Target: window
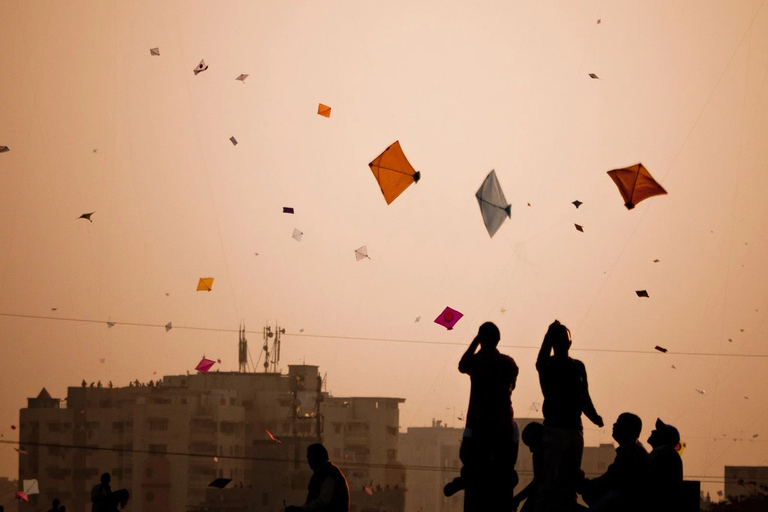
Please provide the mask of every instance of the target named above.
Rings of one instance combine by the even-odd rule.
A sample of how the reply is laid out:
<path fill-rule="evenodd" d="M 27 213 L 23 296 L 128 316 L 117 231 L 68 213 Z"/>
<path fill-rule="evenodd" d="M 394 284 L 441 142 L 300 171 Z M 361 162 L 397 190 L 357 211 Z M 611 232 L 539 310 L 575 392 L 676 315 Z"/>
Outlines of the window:
<path fill-rule="evenodd" d="M 163 444 L 151 444 L 148 446 L 149 452 L 154 453 L 167 453 L 167 445 Z"/>
<path fill-rule="evenodd" d="M 146 467 L 145 473 L 146 477 L 150 478 L 153 477 L 153 468 L 149 467 L 147 469 Z"/>
<path fill-rule="evenodd" d="M 338 423 L 334 423 L 333 425 L 335 434 L 340 434 L 341 432 L 341 430 L 342 424 Z"/>
<path fill-rule="evenodd" d="M 60 423 L 50 422 L 47 425 L 49 432 L 62 432 L 62 426 Z"/>
<path fill-rule="evenodd" d="M 387 459 L 390 460 L 396 460 L 397 458 L 397 450 L 395 449 L 388 449 L 387 452 Z"/>
<path fill-rule="evenodd" d="M 398 433 L 398 428 L 393 426 L 386 426 L 386 430 L 388 434 L 393 435 L 397 435 Z"/>
<path fill-rule="evenodd" d="M 112 430 L 117 431 L 122 431 L 124 428 L 124 422 L 120 421 L 121 422 L 113 422 L 112 425 Z"/>
<path fill-rule="evenodd" d="M 167 431 L 168 429 L 169 422 L 168 418 L 163 418 L 157 417 L 159 418 L 148 418 L 149 428 L 150 431 Z"/>

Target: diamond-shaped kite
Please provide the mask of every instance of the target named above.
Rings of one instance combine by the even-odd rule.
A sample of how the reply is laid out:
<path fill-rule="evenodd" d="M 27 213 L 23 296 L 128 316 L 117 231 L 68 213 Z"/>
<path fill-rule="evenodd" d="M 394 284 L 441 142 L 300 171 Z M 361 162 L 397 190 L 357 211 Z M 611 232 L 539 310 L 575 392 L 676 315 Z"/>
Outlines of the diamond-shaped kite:
<path fill-rule="evenodd" d="M 626 208 L 631 210 L 637 204 L 643 200 L 653 196 L 667 194 L 666 190 L 658 183 L 654 179 L 642 163 L 638 163 L 629 167 L 609 171 L 607 172 L 618 188 L 625 202 Z"/>
<path fill-rule="evenodd" d="M 109 322 L 108 320 L 107 324 L 108 328 L 111 328 L 115 326 L 115 323 L 113 322 Z"/>
<path fill-rule="evenodd" d="M 583 226 L 582 226 L 578 224 L 574 224 L 575 228 L 580 232 L 584 232 Z"/>
<path fill-rule="evenodd" d="M 150 55 L 153 56 L 160 56 L 159 46 L 155 48 L 151 48 L 150 51 Z"/>
<path fill-rule="evenodd" d="M 199 278 L 199 280 L 196 291 L 211 291 L 214 278 L 210 277 L 204 278 Z"/>
<path fill-rule="evenodd" d="M 475 194 L 478 201 L 485 226 L 490 236 L 493 237 L 506 219 L 511 216 L 511 206 L 506 200 L 494 169 L 486 176 L 481 186 Z"/>
<path fill-rule="evenodd" d="M 25 495 L 32 495 L 39 494 L 39 484 L 37 479 L 31 479 L 22 481 L 22 486 L 25 490 Z"/>
<path fill-rule="evenodd" d="M 198 371 L 202 373 L 207 373 L 215 363 L 215 361 L 207 359 L 204 356 L 195 368 Z"/>
<path fill-rule="evenodd" d="M 28 496 L 22 491 L 19 491 L 15 493 L 15 498 L 21 500 L 28 502 L 29 502 Z"/>
<path fill-rule="evenodd" d="M 294 228 L 292 237 L 300 243 L 303 235 L 303 232 L 297 229 L 295 229 Z"/>
<path fill-rule="evenodd" d="M 434 322 L 444 327 L 448 330 L 452 330 L 455 325 L 459 319 L 463 317 L 463 314 L 447 306 L 442 313 L 434 320 Z"/>
<path fill-rule="evenodd" d="M 370 259 L 370 258 L 367 251 L 367 246 L 363 246 L 358 249 L 355 250 L 355 253 L 356 261 L 359 261 L 366 258 Z"/>
<path fill-rule="evenodd" d="M 91 212 L 89 213 L 85 213 L 81 215 L 78 219 L 85 219 L 90 221 L 91 222 L 92 222 L 91 217 L 95 212 Z"/>
<path fill-rule="evenodd" d="M 165 327 L 166 332 L 170 331 L 172 328 L 172 322 L 170 322 L 166 324 Z"/>
<path fill-rule="evenodd" d="M 265 429 L 265 431 L 271 440 L 277 444 L 281 444 L 281 441 L 274 436 L 269 430 Z"/>
<path fill-rule="evenodd" d="M 399 141 L 396 141 L 370 163 L 369 166 L 379 185 L 386 202 L 390 204 L 407 188 L 413 183 L 418 182 L 420 178 L 420 173 L 413 168 L 402 151 Z"/>
<path fill-rule="evenodd" d="M 649 295 L 647 291 L 645 290 L 637 290 L 636 293 L 638 297 L 642 297 L 649 298 Z"/>
<path fill-rule="evenodd" d="M 0 153 L 9 152 L 10 150 L 8 146 L 0 146 Z"/>
<path fill-rule="evenodd" d="M 596 74 L 592 73 L 589 73 L 589 77 L 593 79 L 599 79 L 599 78 Z"/>
<path fill-rule="evenodd" d="M 290 214 L 294 214 L 294 208 L 292 207 L 283 207 L 283 213 Z"/>
<path fill-rule="evenodd" d="M 231 479 L 223 478 L 217 478 L 208 485 L 209 487 L 213 487 L 222 489 L 226 487 L 232 480 Z"/>
<path fill-rule="evenodd" d="M 324 117 L 329 118 L 331 114 L 331 107 L 323 104 L 319 103 L 318 107 L 317 114 Z"/>
<path fill-rule="evenodd" d="M 235 79 L 244 83 L 245 79 L 250 75 L 246 74 L 241 74 Z"/>
<path fill-rule="evenodd" d="M 193 71 L 195 75 L 195 76 L 204 71 L 208 69 L 208 65 L 205 64 L 204 59 L 201 59 L 200 63 L 198 65 Z"/>
<path fill-rule="evenodd" d="M 578 200 L 576 200 L 571 203 L 578 209 L 582 204 L 584 203 Z"/>

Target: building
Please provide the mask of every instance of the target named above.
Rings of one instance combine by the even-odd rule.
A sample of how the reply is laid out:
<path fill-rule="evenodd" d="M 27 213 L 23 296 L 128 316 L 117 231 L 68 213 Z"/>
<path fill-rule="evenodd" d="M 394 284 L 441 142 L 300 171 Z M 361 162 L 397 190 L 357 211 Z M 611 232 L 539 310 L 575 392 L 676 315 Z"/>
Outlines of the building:
<path fill-rule="evenodd" d="M 724 493 L 727 498 L 732 498 L 745 497 L 757 493 L 761 493 L 765 494 L 768 489 L 768 466 L 725 466 L 724 471 L 724 478 L 725 484 Z"/>
<path fill-rule="evenodd" d="M 283 499 L 303 504 L 310 473 L 305 460 L 306 446 L 323 438 L 331 454 L 360 489 L 359 511 L 403 512 L 405 475 L 398 461 L 399 398 L 336 398 L 323 391 L 317 365 L 290 365 L 288 374 L 270 373 L 211 372 L 192 375 L 165 376 L 161 381 L 144 385 L 138 382 L 121 388 L 91 386 L 69 387 L 65 406 L 44 389 L 20 411 L 20 443 L 28 453 L 19 455 L 19 479 L 38 478 L 41 494 L 30 498 L 37 511 L 47 510 L 52 498 L 59 498 L 70 512 L 90 511 L 90 490 L 104 471 L 112 474 L 112 489 L 127 488 L 131 493 L 131 510 L 139 512 L 172 512 L 197 509 L 271 512 L 282 507 Z M 226 490 L 212 489 L 207 485 L 218 476 L 234 480 Z M 363 489 L 363 482 L 373 483 L 373 492 Z"/>
<path fill-rule="evenodd" d="M 447 498 L 443 494 L 444 485 L 460 474 L 461 464 L 459 453 L 462 438 L 463 428 L 448 428 L 439 420 L 433 420 L 432 427 L 409 427 L 405 433 L 400 435 L 401 450 L 400 459 L 408 471 L 408 491 L 406 495 L 405 512 L 461 512 L 463 508 L 463 492 Z M 604 473 L 615 457 L 615 446 L 611 444 L 601 444 L 596 447 L 585 446 L 583 453 L 582 467 L 587 477 L 593 478 Z M 533 477 L 533 465 L 531 452 L 521 441 L 516 467 L 519 479 L 516 492 L 528 485 Z M 520 432 L 531 422 L 544 420 L 538 418 L 516 418 Z"/>

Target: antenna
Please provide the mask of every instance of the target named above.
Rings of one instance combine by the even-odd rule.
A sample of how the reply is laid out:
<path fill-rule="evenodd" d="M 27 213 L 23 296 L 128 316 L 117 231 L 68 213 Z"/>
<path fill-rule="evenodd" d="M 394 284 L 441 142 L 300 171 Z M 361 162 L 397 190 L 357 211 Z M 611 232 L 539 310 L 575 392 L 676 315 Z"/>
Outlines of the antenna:
<path fill-rule="evenodd" d="M 269 372 L 270 360 L 270 354 L 269 339 L 273 337 L 274 335 L 270 327 L 268 325 L 263 328 L 263 335 L 264 343 L 263 350 L 265 354 L 265 359 L 263 364 L 265 373 Z"/>
<path fill-rule="evenodd" d="M 248 354 L 247 345 L 247 341 L 245 337 L 245 325 L 242 321 L 239 330 L 239 372 L 247 372 L 247 358 Z"/>

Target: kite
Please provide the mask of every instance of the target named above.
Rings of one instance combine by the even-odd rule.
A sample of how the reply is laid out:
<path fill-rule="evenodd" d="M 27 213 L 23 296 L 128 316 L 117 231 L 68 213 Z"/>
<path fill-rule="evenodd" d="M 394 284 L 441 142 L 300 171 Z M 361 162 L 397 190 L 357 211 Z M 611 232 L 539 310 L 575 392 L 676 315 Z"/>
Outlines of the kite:
<path fill-rule="evenodd" d="M 85 213 L 81 215 L 78 219 L 85 219 L 90 221 L 91 222 L 92 222 L 91 217 L 95 212 L 91 212 L 89 213 Z"/>
<path fill-rule="evenodd" d="M 104 358 L 100 358 L 100 363 L 102 363 L 102 364 L 106 362 L 106 359 Z"/>
<path fill-rule="evenodd" d="M 589 77 L 593 79 L 599 79 L 599 78 L 596 74 L 592 73 L 589 73 Z"/>
<path fill-rule="evenodd" d="M 481 186 L 478 190 L 475 195 L 478 201 L 485 226 L 490 236 L 493 237 L 507 217 L 511 217 L 511 205 L 507 203 L 494 169 L 486 177 Z"/>
<path fill-rule="evenodd" d="M 373 489 L 367 486 L 364 486 L 364 489 L 365 493 L 371 496 L 373 496 L 374 492 Z"/>
<path fill-rule="evenodd" d="M 635 205 L 643 200 L 653 196 L 667 194 L 666 190 L 659 184 L 654 179 L 641 162 L 626 168 L 616 169 L 607 172 L 618 188 L 625 202 L 625 205 L 628 210 L 634 209 Z"/>
<path fill-rule="evenodd" d="M 223 478 L 217 478 L 208 485 L 209 487 L 213 487 L 221 489 L 223 489 L 232 481 L 231 479 Z"/>
<path fill-rule="evenodd" d="M 51 311 L 55 311 L 58 309 L 56 308 L 51 308 Z"/>
<path fill-rule="evenodd" d="M 274 436 L 269 430 L 265 429 L 265 431 L 271 440 L 273 441 L 277 444 L 281 444 L 281 441 Z"/>
<path fill-rule="evenodd" d="M 583 226 L 582 226 L 578 224 L 574 224 L 575 228 L 580 232 L 584 232 Z"/>
<path fill-rule="evenodd" d="M 15 425 L 11 425 L 11 427 L 9 427 L 13 430 L 16 430 L 17 427 Z"/>
<path fill-rule="evenodd" d="M 422 317 L 418 316 L 415 319 L 414 323 L 416 323 L 420 322 L 420 318 Z"/>
<path fill-rule="evenodd" d="M 211 291 L 214 278 L 210 277 L 206 277 L 208 278 L 200 278 L 197 287 L 196 291 Z"/>
<path fill-rule="evenodd" d="M 661 261 L 658 259 L 654 259 L 653 262 L 656 263 L 657 263 Z"/>
<path fill-rule="evenodd" d="M 218 457 L 214 457 L 213 459 L 215 463 L 216 462 L 217 464 L 218 460 Z"/>
<path fill-rule="evenodd" d="M 170 322 L 166 324 L 165 327 L 166 332 L 170 331 L 172 328 L 172 322 Z"/>
<path fill-rule="evenodd" d="M 649 298 L 649 295 L 647 291 L 645 290 L 637 290 L 636 293 L 638 297 L 642 297 Z"/>
<path fill-rule="evenodd" d="M 283 207 L 283 213 L 290 214 L 294 214 L 294 208 L 292 207 Z"/>
<path fill-rule="evenodd" d="M 358 249 L 355 250 L 355 253 L 356 261 L 359 261 L 366 258 L 371 259 L 368 255 L 367 248 L 366 246 L 363 246 Z"/>
<path fill-rule="evenodd" d="M 151 48 L 150 51 L 150 55 L 153 56 L 160 56 L 160 53 L 159 48 L 155 47 L 157 48 Z"/>
<path fill-rule="evenodd" d="M 447 306 L 442 313 L 434 320 L 434 322 L 445 327 L 448 330 L 452 330 L 455 325 L 463 315 L 463 314 Z"/>
<path fill-rule="evenodd" d="M 697 392 L 702 395 L 705 395 L 705 391 L 703 390 L 696 389 Z"/>
<path fill-rule="evenodd" d="M 37 479 L 32 479 L 28 480 L 22 480 L 22 488 L 26 489 L 25 494 L 28 495 L 32 495 L 39 494 L 39 485 Z"/>
<path fill-rule="evenodd" d="M 596 24 L 601 24 L 601 19 L 598 19 Z"/>
<path fill-rule="evenodd" d="M 370 163 L 369 166 L 378 183 L 387 204 L 391 204 L 401 193 L 413 183 L 419 182 L 420 177 L 420 173 L 415 170 L 408 161 L 401 148 L 399 141 L 395 141 Z"/>
<path fill-rule="evenodd" d="M 502 307 L 500 310 L 500 311 L 502 314 L 506 312 L 506 308 Z"/>
<path fill-rule="evenodd" d="M 233 143 L 232 144 L 236 146 L 238 143 L 235 137 L 233 136 L 231 136 L 229 140 Z"/>
<path fill-rule="evenodd" d="M 292 237 L 299 242 L 301 242 L 301 241 L 303 234 L 304 233 L 297 229 L 294 229 Z"/>
<path fill-rule="evenodd" d="M 657 345 L 657 346 L 653 347 L 656 348 L 654 349 L 663 353 L 667 353 L 668 351 L 667 349 Z"/>
<path fill-rule="evenodd" d="M 245 79 L 250 75 L 246 74 L 241 74 L 235 79 L 244 83 Z"/>
<path fill-rule="evenodd" d="M 205 64 L 204 60 L 201 60 L 197 67 L 193 70 L 195 76 L 204 71 L 208 69 L 208 65 Z"/>
<path fill-rule="evenodd" d="M 196 367 L 194 368 L 198 371 L 202 373 L 207 373 L 215 363 L 215 361 L 210 360 L 203 357 Z"/>
<path fill-rule="evenodd" d="M 576 200 L 571 203 L 578 209 L 582 204 L 584 203 L 578 200 Z"/>
<path fill-rule="evenodd" d="M 26 455 L 28 452 L 22 448 L 15 448 L 14 446 L 14 450 L 18 452 L 20 454 Z"/>
<path fill-rule="evenodd" d="M 19 491 L 15 493 L 15 498 L 18 499 L 23 500 L 27 502 L 29 502 L 28 496 L 23 492 L 21 491 Z"/>
<path fill-rule="evenodd" d="M 109 322 L 108 320 L 107 324 L 108 328 L 110 328 L 114 327 L 115 323 L 113 322 Z"/>
<path fill-rule="evenodd" d="M 0 146 L 0 153 L 9 152 L 10 150 L 8 146 Z"/>
<path fill-rule="evenodd" d="M 680 441 L 675 447 L 676 452 L 677 450 L 678 455 L 682 456 L 683 453 L 686 447 L 686 443 L 682 441 Z"/>
<path fill-rule="evenodd" d="M 321 103 L 319 103 L 318 108 L 317 114 L 324 117 L 329 118 L 331 114 L 331 107 L 328 106 Z"/>

